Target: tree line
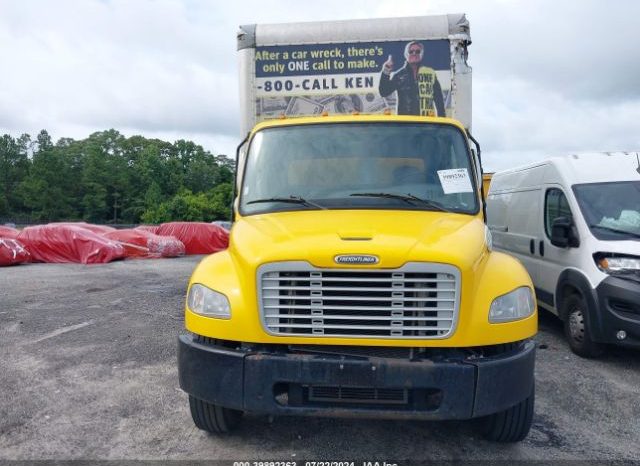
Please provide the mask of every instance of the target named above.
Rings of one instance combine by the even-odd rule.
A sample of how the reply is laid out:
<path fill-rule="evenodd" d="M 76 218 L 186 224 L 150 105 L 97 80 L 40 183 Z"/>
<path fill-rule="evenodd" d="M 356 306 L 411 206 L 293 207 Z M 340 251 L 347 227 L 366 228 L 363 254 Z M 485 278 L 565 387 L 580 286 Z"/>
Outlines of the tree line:
<path fill-rule="evenodd" d="M 17 138 L 4 134 L 0 139 L 0 222 L 33 223 L 82 220 L 93 223 L 108 224 L 158 223 L 175 220 L 194 221 L 225 220 L 229 218 L 235 163 L 224 155 L 214 155 L 193 142 L 182 140 L 172 143 L 140 136 L 126 137 L 112 129 L 107 131 L 97 132 L 82 140 L 63 138 L 54 143 L 46 130 L 42 130 L 34 140 L 27 133 Z"/>

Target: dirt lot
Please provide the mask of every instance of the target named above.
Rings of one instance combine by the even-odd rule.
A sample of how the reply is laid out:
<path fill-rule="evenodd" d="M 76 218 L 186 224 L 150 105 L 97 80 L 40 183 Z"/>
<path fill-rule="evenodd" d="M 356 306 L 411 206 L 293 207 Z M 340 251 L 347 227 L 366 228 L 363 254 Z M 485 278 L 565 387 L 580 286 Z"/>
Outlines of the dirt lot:
<path fill-rule="evenodd" d="M 435 423 L 295 418 L 269 418 L 252 415 L 246 416 L 241 431 L 225 438 L 212 437 L 196 429 L 190 420 L 186 395 L 178 388 L 176 361 L 176 335 L 183 329 L 182 305 L 186 282 L 199 257 L 188 257 L 183 259 L 121 262 L 98 266 L 64 265 L 31 265 L 0 269 L 0 459 L 276 459 L 283 460 L 354 459 L 371 460 L 434 459 L 438 460 L 499 459 L 602 459 L 640 459 L 640 352 L 613 348 L 601 361 L 584 360 L 573 355 L 564 343 L 559 322 L 549 316 L 542 315 L 537 362 L 537 402 L 533 430 L 525 441 L 516 445 L 497 445 L 479 439 L 470 423 L 454 422 Z"/>

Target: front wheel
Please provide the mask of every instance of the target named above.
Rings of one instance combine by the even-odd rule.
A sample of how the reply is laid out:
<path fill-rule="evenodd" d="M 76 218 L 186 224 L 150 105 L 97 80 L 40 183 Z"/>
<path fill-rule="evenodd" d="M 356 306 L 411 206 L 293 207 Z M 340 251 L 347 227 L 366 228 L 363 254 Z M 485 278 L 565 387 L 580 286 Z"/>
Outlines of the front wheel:
<path fill-rule="evenodd" d="M 580 295 L 572 294 L 565 300 L 564 307 L 564 330 L 571 349 L 577 355 L 588 358 L 594 358 L 603 354 L 603 345 L 596 343 L 593 339 L 592 332 L 587 317 L 588 308 L 585 301 Z"/>
<path fill-rule="evenodd" d="M 528 435 L 532 422 L 534 409 L 535 391 L 530 396 L 516 405 L 503 411 L 487 416 L 484 420 L 483 433 L 486 439 L 497 442 L 508 443 L 518 442 L 524 439 Z"/>
<path fill-rule="evenodd" d="M 191 414 L 194 424 L 200 429 L 211 433 L 218 434 L 228 433 L 235 429 L 240 422 L 243 413 L 240 411 L 222 407 L 199 399 L 189 395 L 189 401 Z"/>

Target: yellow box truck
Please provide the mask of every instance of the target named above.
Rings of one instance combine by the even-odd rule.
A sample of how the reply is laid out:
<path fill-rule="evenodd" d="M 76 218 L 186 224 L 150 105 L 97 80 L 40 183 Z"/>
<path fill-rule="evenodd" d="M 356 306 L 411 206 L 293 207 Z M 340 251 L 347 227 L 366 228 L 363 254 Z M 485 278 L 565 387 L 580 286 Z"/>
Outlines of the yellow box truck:
<path fill-rule="evenodd" d="M 234 219 L 228 250 L 206 257 L 196 268 L 189 283 L 185 315 L 186 333 L 179 337 L 179 375 L 181 387 L 188 393 L 192 418 L 199 429 L 222 434 L 237 426 L 243 412 L 283 415 L 342 416 L 430 420 L 479 418 L 486 438 L 510 443 L 525 438 L 531 425 L 534 403 L 534 364 L 537 315 L 531 280 L 519 261 L 493 250 L 485 222 L 480 149 L 471 135 L 471 70 L 466 61 L 470 27 L 463 14 L 443 16 L 315 23 L 243 26 L 238 36 L 243 131 L 248 135 L 238 149 Z"/>

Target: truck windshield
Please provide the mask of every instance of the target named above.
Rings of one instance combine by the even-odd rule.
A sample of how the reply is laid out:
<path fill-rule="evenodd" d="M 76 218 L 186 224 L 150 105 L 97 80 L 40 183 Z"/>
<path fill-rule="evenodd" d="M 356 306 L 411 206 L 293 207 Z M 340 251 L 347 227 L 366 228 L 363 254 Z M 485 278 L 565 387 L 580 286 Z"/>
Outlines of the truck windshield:
<path fill-rule="evenodd" d="M 626 240 L 640 238 L 640 181 L 620 181 L 613 182 L 582 184 L 574 185 L 573 190 L 585 220 L 594 236 L 601 240 Z"/>
<path fill-rule="evenodd" d="M 244 215 L 286 210 L 333 209 L 401 209 L 443 211 L 474 214 L 479 210 L 476 189 L 468 148 L 462 132 L 455 126 L 429 123 L 400 123 L 372 122 L 301 125 L 265 129 L 255 134 L 249 150 L 241 194 L 240 211 Z"/>

